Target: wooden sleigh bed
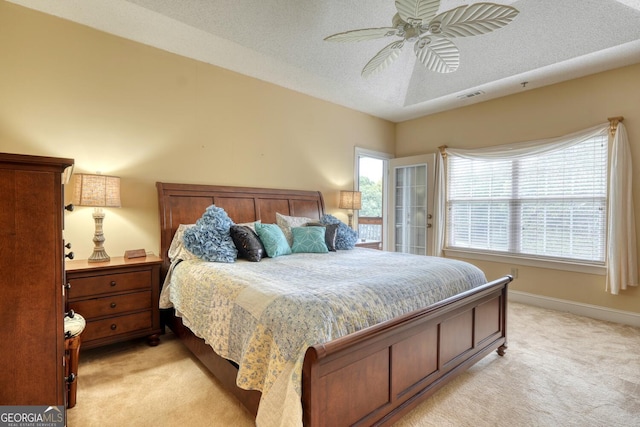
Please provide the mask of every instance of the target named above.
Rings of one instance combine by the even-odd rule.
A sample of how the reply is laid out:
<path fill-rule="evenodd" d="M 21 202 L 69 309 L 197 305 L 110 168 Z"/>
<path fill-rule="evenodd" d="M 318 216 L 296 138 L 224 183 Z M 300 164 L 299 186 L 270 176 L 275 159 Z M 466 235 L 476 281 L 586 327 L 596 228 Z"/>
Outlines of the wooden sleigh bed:
<path fill-rule="evenodd" d="M 502 356 L 506 348 L 507 285 L 513 278 L 507 276 L 418 310 L 323 344 L 312 346 L 307 350 L 303 365 L 302 388 L 303 423 L 307 426 L 380 425 L 391 424 L 476 362 L 495 350 Z M 235 223 L 243 223 L 260 220 L 264 223 L 276 223 L 276 212 L 287 215 L 320 218 L 324 213 L 324 202 L 321 192 L 221 186 L 157 183 L 161 229 L 162 277 L 167 274 L 170 262 L 167 253 L 173 237 L 180 224 L 193 224 L 212 203 L 224 209 Z M 219 356 L 201 339 L 197 337 L 168 309 L 162 315 L 165 322 L 201 362 L 255 415 L 260 401 L 260 392 L 240 389 L 236 385 L 237 366 Z"/>

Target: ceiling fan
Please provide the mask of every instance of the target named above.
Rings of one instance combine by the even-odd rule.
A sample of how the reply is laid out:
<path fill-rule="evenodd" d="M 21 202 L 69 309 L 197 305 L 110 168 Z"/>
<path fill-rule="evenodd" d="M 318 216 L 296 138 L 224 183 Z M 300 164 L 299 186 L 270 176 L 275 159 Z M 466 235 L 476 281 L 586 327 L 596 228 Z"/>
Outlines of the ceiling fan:
<path fill-rule="evenodd" d="M 400 38 L 380 50 L 363 68 L 361 75 L 367 77 L 376 73 L 385 68 L 398 58 L 405 43 L 414 43 L 414 52 L 422 64 L 430 70 L 441 73 L 449 73 L 458 70 L 460 59 L 459 50 L 450 38 L 481 35 L 506 26 L 518 15 L 519 11 L 513 7 L 491 3 L 478 3 L 460 6 L 436 15 L 440 6 L 440 0 L 394 0 L 397 12 L 393 17 L 391 27 L 359 29 L 343 32 L 326 37 L 324 41 L 341 42 L 357 42 L 395 36 Z"/>

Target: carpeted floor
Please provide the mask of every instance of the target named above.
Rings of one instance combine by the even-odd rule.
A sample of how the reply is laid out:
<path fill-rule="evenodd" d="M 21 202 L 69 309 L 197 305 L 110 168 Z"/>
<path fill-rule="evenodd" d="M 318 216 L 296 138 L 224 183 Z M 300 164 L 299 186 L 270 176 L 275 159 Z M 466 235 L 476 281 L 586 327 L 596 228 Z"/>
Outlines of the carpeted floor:
<path fill-rule="evenodd" d="M 600 426 L 605 427 L 640 426 L 640 329 L 515 303 L 509 305 L 508 341 L 509 347 L 504 358 L 492 353 L 407 415 L 395 425 L 399 427 L 420 426 Z M 111 426 L 252 426 L 254 421 L 235 399 L 220 388 L 215 378 L 208 374 L 171 333 L 162 337 L 159 347 L 149 347 L 142 340 L 81 352 L 76 406 L 68 411 L 69 427 Z"/>

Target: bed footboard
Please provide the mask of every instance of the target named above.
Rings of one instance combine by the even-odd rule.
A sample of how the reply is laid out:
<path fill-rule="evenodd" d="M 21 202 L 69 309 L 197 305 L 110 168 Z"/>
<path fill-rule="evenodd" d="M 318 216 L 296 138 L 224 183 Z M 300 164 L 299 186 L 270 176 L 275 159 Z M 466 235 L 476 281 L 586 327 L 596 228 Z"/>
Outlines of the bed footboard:
<path fill-rule="evenodd" d="M 495 349 L 502 357 L 506 348 L 507 285 L 512 281 L 511 275 L 499 279 L 426 308 L 327 343 L 309 348 L 306 354 L 303 371 L 303 396 L 304 422 L 306 426 L 381 425 L 392 423 L 469 367 Z"/>

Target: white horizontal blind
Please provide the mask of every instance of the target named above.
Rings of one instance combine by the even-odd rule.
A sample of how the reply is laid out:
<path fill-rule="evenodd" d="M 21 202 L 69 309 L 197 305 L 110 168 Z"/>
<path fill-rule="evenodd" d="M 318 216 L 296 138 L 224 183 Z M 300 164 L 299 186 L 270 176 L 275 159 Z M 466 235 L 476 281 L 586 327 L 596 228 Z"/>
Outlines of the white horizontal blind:
<path fill-rule="evenodd" d="M 571 147 L 543 154 L 534 154 L 507 160 L 487 160 L 467 159 L 452 155 L 447 156 L 447 248 L 482 250 L 523 256 L 605 263 L 608 138 L 599 135 Z"/>

